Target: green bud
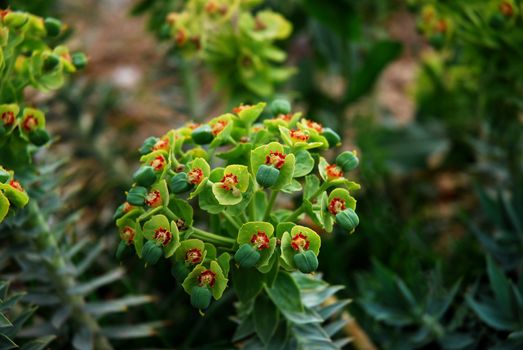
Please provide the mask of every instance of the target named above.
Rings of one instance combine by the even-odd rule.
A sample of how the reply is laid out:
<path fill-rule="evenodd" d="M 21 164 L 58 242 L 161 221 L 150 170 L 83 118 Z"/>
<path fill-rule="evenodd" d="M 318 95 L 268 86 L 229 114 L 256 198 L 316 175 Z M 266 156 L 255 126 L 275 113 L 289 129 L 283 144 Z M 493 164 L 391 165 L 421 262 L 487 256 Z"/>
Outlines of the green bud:
<path fill-rule="evenodd" d="M 152 185 L 156 180 L 156 173 L 153 167 L 149 166 L 143 166 L 136 170 L 136 171 L 133 175 L 133 180 L 139 185 L 144 187 L 148 187 Z"/>
<path fill-rule="evenodd" d="M 291 106 L 289 102 L 287 100 L 283 99 L 276 99 L 271 103 L 269 108 L 270 112 L 274 115 L 285 114 L 287 114 L 291 112 Z"/>
<path fill-rule="evenodd" d="M 272 166 L 267 166 L 269 165 L 262 164 L 259 168 L 256 174 L 256 180 L 262 187 L 267 188 L 272 186 L 277 182 L 280 172 L 279 170 Z"/>
<path fill-rule="evenodd" d="M 197 286 L 196 286 L 192 288 L 191 293 L 191 302 L 192 306 L 200 310 L 209 308 L 210 303 L 212 294 L 209 288 Z"/>
<path fill-rule="evenodd" d="M 45 58 L 43 67 L 44 71 L 48 72 L 53 70 L 53 69 L 57 67 L 60 62 L 60 58 L 58 55 L 54 54 L 50 54 Z"/>
<path fill-rule="evenodd" d="M 143 143 L 141 147 L 139 148 L 139 152 L 142 156 L 143 155 L 150 153 L 152 150 L 152 149 L 159 139 L 155 137 L 148 137 Z"/>
<path fill-rule="evenodd" d="M 0 168 L 0 183 L 6 183 L 10 178 L 10 174 L 5 170 Z"/>
<path fill-rule="evenodd" d="M 183 282 L 186 278 L 190 272 L 189 268 L 187 267 L 185 263 L 179 262 L 175 262 L 172 267 L 171 269 L 171 273 L 178 283 L 183 283 Z"/>
<path fill-rule="evenodd" d="M 327 140 L 329 144 L 329 148 L 335 147 L 341 143 L 341 139 L 339 135 L 333 129 L 326 127 L 327 128 L 323 128 L 323 135 Z"/>
<path fill-rule="evenodd" d="M 178 194 L 186 192 L 190 190 L 194 187 L 194 185 L 188 182 L 188 178 L 187 173 L 183 172 L 180 172 L 175 175 L 170 179 L 169 184 L 169 188 L 172 193 Z"/>
<path fill-rule="evenodd" d="M 81 52 L 76 52 L 78 53 L 74 53 L 71 55 L 71 59 L 74 66 L 78 69 L 83 69 L 86 67 L 87 63 L 87 58 L 85 54 Z"/>
<path fill-rule="evenodd" d="M 212 129 L 209 125 L 205 124 L 193 130 L 192 135 L 191 134 L 193 141 L 197 144 L 198 144 L 202 145 L 210 143 L 213 139 Z"/>
<path fill-rule="evenodd" d="M 249 268 L 254 267 L 259 260 L 261 256 L 259 252 L 251 245 L 246 243 L 241 246 L 237 251 L 234 256 L 235 260 L 241 267 L 245 268 Z"/>
<path fill-rule="evenodd" d="M 142 206 L 144 205 L 144 201 L 148 193 L 147 189 L 144 187 L 138 186 L 134 186 L 136 187 L 131 188 L 128 193 L 127 195 L 127 199 L 126 199 L 129 204 L 138 206 Z"/>
<path fill-rule="evenodd" d="M 62 27 L 62 25 L 61 21 L 55 18 L 54 18 L 49 17 L 44 20 L 44 25 L 47 32 L 47 35 L 51 37 L 55 37 L 59 35 Z"/>
<path fill-rule="evenodd" d="M 162 25 L 158 34 L 158 38 L 161 40 L 166 40 L 170 38 L 171 36 L 171 30 L 170 26 L 166 23 Z"/>
<path fill-rule="evenodd" d="M 131 246 L 125 242 L 124 241 L 120 241 L 115 254 L 116 258 L 121 261 L 122 260 L 126 258 L 131 256 L 133 252 L 133 250 Z"/>
<path fill-rule="evenodd" d="M 147 264 L 152 265 L 156 264 L 161 256 L 163 255 L 163 251 L 162 248 L 157 245 L 155 241 L 151 240 L 148 240 L 144 245 L 141 252 L 143 260 L 145 260 Z"/>
<path fill-rule="evenodd" d="M 351 231 L 355 229 L 358 225 L 359 224 L 359 220 L 358 216 L 354 210 L 350 208 L 348 208 L 336 214 L 336 221 L 340 226 L 349 231 Z"/>
<path fill-rule="evenodd" d="M 312 250 L 307 250 L 302 252 L 295 254 L 293 258 L 294 262 L 298 268 L 302 273 L 310 273 L 314 271 L 318 268 L 319 263 L 317 257 Z"/>
<path fill-rule="evenodd" d="M 37 146 L 41 146 L 45 144 L 50 140 L 50 136 L 49 135 L 45 129 L 38 128 L 29 132 L 28 137 L 31 142 L 32 143 Z"/>
<path fill-rule="evenodd" d="M 354 152 L 345 151 L 338 155 L 336 159 L 336 164 L 345 172 L 351 171 L 357 167 L 359 163 L 359 160 Z"/>

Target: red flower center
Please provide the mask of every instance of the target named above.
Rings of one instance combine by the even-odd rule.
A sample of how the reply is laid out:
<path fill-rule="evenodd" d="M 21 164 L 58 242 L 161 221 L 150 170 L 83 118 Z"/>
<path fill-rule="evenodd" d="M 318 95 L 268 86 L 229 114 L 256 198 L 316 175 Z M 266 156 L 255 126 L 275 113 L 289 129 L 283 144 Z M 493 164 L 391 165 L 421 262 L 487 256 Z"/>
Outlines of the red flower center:
<path fill-rule="evenodd" d="M 186 43 L 187 37 L 185 31 L 186 30 L 180 29 L 176 32 L 175 39 L 175 41 L 177 45 L 181 46 Z"/>
<path fill-rule="evenodd" d="M 258 231 L 256 235 L 255 233 L 251 238 L 251 243 L 253 243 L 259 251 L 261 251 L 265 249 L 268 249 L 270 245 L 270 242 L 268 237 L 265 232 L 261 231 Z"/>
<path fill-rule="evenodd" d="M 132 228 L 128 226 L 126 226 L 121 232 L 120 236 L 122 240 L 129 244 L 134 240 L 135 234 L 135 230 Z"/>
<path fill-rule="evenodd" d="M 200 263 L 202 260 L 202 253 L 200 249 L 196 248 L 192 248 L 187 251 L 185 255 L 185 260 L 187 263 L 194 264 L 194 265 Z"/>
<path fill-rule="evenodd" d="M 13 124 L 15 120 L 15 117 L 14 112 L 10 111 L 5 111 L 7 112 L 3 112 L 1 116 L 1 119 L 6 126 L 9 126 Z"/>
<path fill-rule="evenodd" d="M 306 120 L 305 123 L 305 124 L 308 128 L 313 129 L 320 133 L 324 132 L 323 131 L 323 126 L 319 123 L 310 120 Z"/>
<path fill-rule="evenodd" d="M 214 1 L 209 1 L 205 6 L 205 11 L 210 14 L 211 14 L 215 13 L 218 9 L 218 6 L 216 2 Z"/>
<path fill-rule="evenodd" d="M 436 24 L 436 31 L 440 33 L 445 33 L 447 30 L 447 24 L 445 20 L 441 19 Z"/>
<path fill-rule="evenodd" d="M 216 273 L 208 269 L 204 271 L 198 276 L 198 281 L 200 286 L 204 286 L 208 285 L 211 287 L 213 287 L 215 283 L 216 279 Z"/>
<path fill-rule="evenodd" d="M 198 168 L 195 168 L 188 172 L 188 179 L 189 183 L 196 185 L 200 184 L 203 179 L 204 174 L 203 173 L 202 169 Z"/>
<path fill-rule="evenodd" d="M 297 130 L 294 129 L 290 130 L 290 137 L 295 140 L 298 141 L 303 141 L 303 142 L 307 141 L 310 137 L 307 133 L 302 130 Z"/>
<path fill-rule="evenodd" d="M 217 135 L 222 132 L 224 128 L 228 125 L 228 121 L 226 120 L 218 120 L 212 127 L 212 134 L 216 136 Z"/>
<path fill-rule="evenodd" d="M 168 150 L 169 146 L 169 141 L 167 140 L 159 139 L 155 144 L 152 149 L 153 151 L 160 150 Z"/>
<path fill-rule="evenodd" d="M 154 239 L 159 242 L 164 246 L 167 246 L 171 240 L 172 238 L 171 232 L 166 229 L 162 228 L 157 228 L 159 229 L 155 230 Z"/>
<path fill-rule="evenodd" d="M 333 198 L 329 204 L 328 208 L 329 212 L 333 215 L 335 215 L 342 211 L 346 209 L 346 205 L 345 200 L 343 200 L 339 198 Z"/>
<path fill-rule="evenodd" d="M 231 190 L 235 189 L 238 183 L 239 183 L 238 180 L 237 176 L 231 173 L 224 175 L 224 176 L 221 181 L 222 184 L 221 187 L 226 190 Z"/>
<path fill-rule="evenodd" d="M 162 170 L 165 165 L 165 158 L 161 155 L 159 155 L 151 161 L 150 165 L 157 171 Z"/>
<path fill-rule="evenodd" d="M 24 191 L 21 185 L 17 180 L 16 182 L 13 178 L 9 183 L 11 187 L 21 192 L 23 192 Z"/>
<path fill-rule="evenodd" d="M 146 197 L 145 200 L 145 204 L 146 204 L 151 207 L 157 207 L 162 204 L 162 201 L 160 192 L 157 190 L 152 190 L 154 191 L 149 192 Z"/>
<path fill-rule="evenodd" d="M 285 162 L 286 154 L 276 151 L 270 151 L 270 152 L 266 157 L 265 165 L 272 165 L 279 169 L 283 166 Z"/>
<path fill-rule="evenodd" d="M 233 109 L 233 113 L 238 114 L 243 111 L 252 107 L 251 105 L 241 105 L 239 106 L 238 106 L 234 108 Z"/>
<path fill-rule="evenodd" d="M 304 250 L 308 250 L 309 248 L 310 243 L 306 236 L 302 233 L 300 232 L 293 237 L 291 241 L 291 245 L 293 249 L 297 251 Z"/>
<path fill-rule="evenodd" d="M 329 179 L 338 178 L 343 176 L 343 172 L 341 168 L 338 166 L 334 164 L 333 164 L 326 166 L 326 172 Z"/>
<path fill-rule="evenodd" d="M 23 129 L 28 132 L 31 131 L 38 126 L 38 120 L 32 115 L 28 115 L 24 120 L 22 124 Z"/>

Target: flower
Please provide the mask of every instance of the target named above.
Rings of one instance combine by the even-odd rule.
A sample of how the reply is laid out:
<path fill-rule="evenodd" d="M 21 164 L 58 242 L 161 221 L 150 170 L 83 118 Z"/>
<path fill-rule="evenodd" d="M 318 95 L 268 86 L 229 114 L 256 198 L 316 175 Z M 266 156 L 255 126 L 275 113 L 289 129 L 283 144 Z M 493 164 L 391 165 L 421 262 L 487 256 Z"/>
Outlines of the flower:
<path fill-rule="evenodd" d="M 310 245 L 310 241 L 307 238 L 303 233 L 300 232 L 293 237 L 292 236 L 291 244 L 292 248 L 297 251 L 304 250 L 308 250 Z"/>
<path fill-rule="evenodd" d="M 250 105 L 241 105 L 239 106 L 238 106 L 234 108 L 233 109 L 233 113 L 238 114 L 241 112 L 250 108 L 252 108 L 252 106 Z"/>
<path fill-rule="evenodd" d="M 168 245 L 172 238 L 172 236 L 171 232 L 164 228 L 161 227 L 157 229 L 156 228 L 153 239 L 160 243 L 164 246 Z"/>
<path fill-rule="evenodd" d="M 270 246 L 269 238 L 266 233 L 262 231 L 258 231 L 256 235 L 255 233 L 251 238 L 251 243 L 253 243 L 259 251 L 266 249 L 268 249 Z"/>
<path fill-rule="evenodd" d="M 201 273 L 198 277 L 198 282 L 200 286 L 205 286 L 209 285 L 211 288 L 215 286 L 214 285 L 216 281 L 216 273 L 212 271 L 209 269 L 202 271 Z"/>
<path fill-rule="evenodd" d="M 237 176 L 231 173 L 225 175 L 224 176 L 220 182 L 222 183 L 221 188 L 222 188 L 229 191 L 235 189 L 237 184 L 239 183 L 238 178 Z"/>
<path fill-rule="evenodd" d="M 21 192 L 25 192 L 24 191 L 20 183 L 17 181 L 13 179 L 9 183 L 11 187 Z"/>
<path fill-rule="evenodd" d="M 6 126 L 9 126 L 13 124 L 15 120 L 15 117 L 14 112 L 10 111 L 6 111 L 2 113 L 0 118 Z"/>
<path fill-rule="evenodd" d="M 188 172 L 188 179 L 189 183 L 196 185 L 200 184 L 204 177 L 203 170 L 199 168 L 195 168 Z"/>
<path fill-rule="evenodd" d="M 311 137 L 305 131 L 297 129 L 292 129 L 288 132 L 290 132 L 290 136 L 292 140 L 306 142 Z"/>
<path fill-rule="evenodd" d="M 162 204 L 162 200 L 161 196 L 160 191 L 156 190 L 151 190 L 147 195 L 145 199 L 145 204 L 151 207 L 157 207 L 161 205 Z"/>
<path fill-rule="evenodd" d="M 343 177 L 343 171 L 340 167 L 335 164 L 330 164 L 332 165 L 329 165 L 325 168 L 327 176 L 329 180 L 336 179 L 342 177 Z"/>
<path fill-rule="evenodd" d="M 322 133 L 323 131 L 323 126 L 319 123 L 315 122 L 311 120 L 306 120 L 308 119 L 304 120 L 304 123 L 307 128 L 313 129 L 317 131 L 318 133 Z"/>
<path fill-rule="evenodd" d="M 276 151 L 270 151 L 270 152 L 266 157 L 265 165 L 272 165 L 279 169 L 283 166 L 285 162 L 286 154 Z"/>
<path fill-rule="evenodd" d="M 160 156 L 155 157 L 150 163 L 151 166 L 157 171 L 162 170 L 165 165 L 165 159 L 162 155 L 158 155 Z"/>
<path fill-rule="evenodd" d="M 134 229 L 129 226 L 125 226 L 122 231 L 121 229 L 120 235 L 121 239 L 127 243 L 128 244 L 130 244 L 134 239 L 136 233 Z"/>
<path fill-rule="evenodd" d="M 228 125 L 228 121 L 223 119 L 222 120 L 218 120 L 213 126 L 212 124 L 212 134 L 215 136 L 222 132 L 224 128 Z"/>
<path fill-rule="evenodd" d="M 160 150 L 168 150 L 169 146 L 169 140 L 167 139 L 161 139 L 157 141 L 152 148 L 153 151 Z"/>
<path fill-rule="evenodd" d="M 342 211 L 346 209 L 346 204 L 345 200 L 336 197 L 331 200 L 328 207 L 329 212 L 333 215 L 335 215 Z"/>
<path fill-rule="evenodd" d="M 185 255 L 185 260 L 186 262 L 194 265 L 199 264 L 202 260 L 202 253 L 201 249 L 197 248 L 188 249 Z"/>
<path fill-rule="evenodd" d="M 34 129 L 38 126 L 38 120 L 31 114 L 25 117 L 22 123 L 22 128 L 26 131 L 28 132 Z"/>

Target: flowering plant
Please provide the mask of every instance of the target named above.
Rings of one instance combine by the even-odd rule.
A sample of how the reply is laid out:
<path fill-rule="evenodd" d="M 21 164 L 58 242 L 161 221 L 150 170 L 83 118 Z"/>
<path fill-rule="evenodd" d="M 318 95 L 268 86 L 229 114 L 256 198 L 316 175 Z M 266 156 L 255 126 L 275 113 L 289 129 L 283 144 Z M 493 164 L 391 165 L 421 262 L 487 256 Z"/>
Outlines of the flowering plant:
<path fill-rule="evenodd" d="M 253 299 L 260 290 L 246 298 L 244 284 L 272 287 L 277 279 L 288 280 L 289 272 L 297 270 L 307 274 L 317 270 L 322 234 L 329 234 L 335 224 L 351 234 L 359 222 L 352 192 L 361 186 L 344 177 L 359 164 L 355 152 L 342 152 L 330 162 L 322 156 L 322 152 L 340 145 L 340 137 L 332 130 L 291 111 L 290 104 L 284 100 L 275 100 L 264 114 L 265 103 L 240 106 L 201 125 L 191 123 L 180 128 L 168 131 L 164 136 L 147 138 L 140 149 L 140 166 L 133 175 L 134 184 L 127 193 L 126 202 L 117 209 L 115 216 L 121 239 L 116 255 L 121 258 L 133 251 L 148 265 L 154 265 L 163 257 L 172 264 L 172 274 L 190 296 L 192 305 L 201 310 L 208 308 L 212 299 L 220 299 L 227 288 L 230 274 L 236 291 L 243 302 Z M 276 207 L 278 194 L 290 195 L 300 203 L 295 210 Z M 305 216 L 309 218 L 313 228 L 302 225 Z"/>

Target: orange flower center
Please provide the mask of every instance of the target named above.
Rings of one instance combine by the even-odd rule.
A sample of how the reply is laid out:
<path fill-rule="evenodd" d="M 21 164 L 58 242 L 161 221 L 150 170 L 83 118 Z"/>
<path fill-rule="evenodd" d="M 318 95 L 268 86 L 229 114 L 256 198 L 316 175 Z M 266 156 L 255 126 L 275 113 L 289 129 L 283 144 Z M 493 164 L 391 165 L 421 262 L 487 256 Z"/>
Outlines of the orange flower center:
<path fill-rule="evenodd" d="M 243 111 L 252 107 L 251 105 L 241 105 L 239 106 L 238 106 L 234 108 L 233 109 L 233 113 L 238 114 Z"/>
<path fill-rule="evenodd" d="M 157 171 L 162 170 L 165 164 L 165 158 L 161 155 L 159 155 L 151 161 L 150 165 Z"/>
<path fill-rule="evenodd" d="M 308 250 L 309 248 L 310 243 L 306 236 L 302 233 L 300 232 L 293 237 L 291 243 L 292 248 L 297 251 L 304 250 Z"/>
<path fill-rule="evenodd" d="M 285 162 L 286 154 L 276 151 L 270 151 L 270 152 L 266 157 L 265 165 L 272 165 L 279 169 L 283 166 Z"/>
<path fill-rule="evenodd" d="M 323 126 L 319 123 L 310 120 L 306 120 L 305 123 L 305 124 L 308 128 L 313 129 L 320 133 L 324 132 L 323 131 Z"/>
<path fill-rule="evenodd" d="M 346 209 L 346 205 L 345 201 L 339 198 L 333 198 L 329 204 L 328 208 L 329 212 L 333 215 L 335 215 L 342 211 Z"/>
<path fill-rule="evenodd" d="M 222 185 L 221 187 L 226 190 L 231 190 L 235 189 L 238 183 L 239 183 L 238 180 L 237 176 L 231 173 L 224 175 L 224 176 L 221 181 Z"/>
<path fill-rule="evenodd" d="M 131 205 L 127 202 L 125 202 L 123 208 L 123 212 L 127 213 L 128 212 L 133 209 L 133 206 Z"/>
<path fill-rule="evenodd" d="M 506 1 L 504 1 L 499 5 L 499 9 L 502 14 L 506 17 L 512 17 L 514 13 L 512 5 Z"/>
<path fill-rule="evenodd" d="M 175 37 L 175 41 L 177 45 L 181 46 L 185 43 L 187 39 L 185 31 L 182 29 L 181 29 L 177 31 Z"/>
<path fill-rule="evenodd" d="M 259 251 L 266 249 L 268 249 L 270 245 L 270 242 L 268 237 L 265 232 L 261 231 L 258 231 L 256 235 L 255 233 L 251 238 L 251 243 L 254 244 Z"/>
<path fill-rule="evenodd" d="M 212 134 L 216 136 L 217 135 L 222 132 L 224 128 L 228 125 L 228 121 L 224 120 L 218 120 L 212 127 Z"/>
<path fill-rule="evenodd" d="M 338 166 L 334 164 L 333 164 L 326 166 L 326 172 L 329 179 L 338 178 L 343 176 L 343 172 L 341 168 Z"/>
<path fill-rule="evenodd" d="M 161 195 L 159 191 L 158 190 L 154 190 L 150 192 L 146 195 L 145 202 L 148 206 L 153 207 L 157 207 L 162 204 Z"/>
<path fill-rule="evenodd" d="M 167 140 L 163 140 L 161 139 L 156 142 L 152 149 L 153 151 L 160 150 L 168 150 L 169 146 L 169 141 Z"/>
<path fill-rule="evenodd" d="M 200 184 L 203 179 L 204 174 L 203 173 L 202 169 L 198 168 L 195 168 L 189 172 L 188 173 L 188 181 L 192 184 L 196 185 Z"/>
<path fill-rule="evenodd" d="M 307 141 L 310 137 L 308 134 L 301 130 L 296 130 L 292 129 L 294 130 L 290 130 L 290 137 L 295 140 L 298 141 L 303 141 L 303 142 Z"/>

